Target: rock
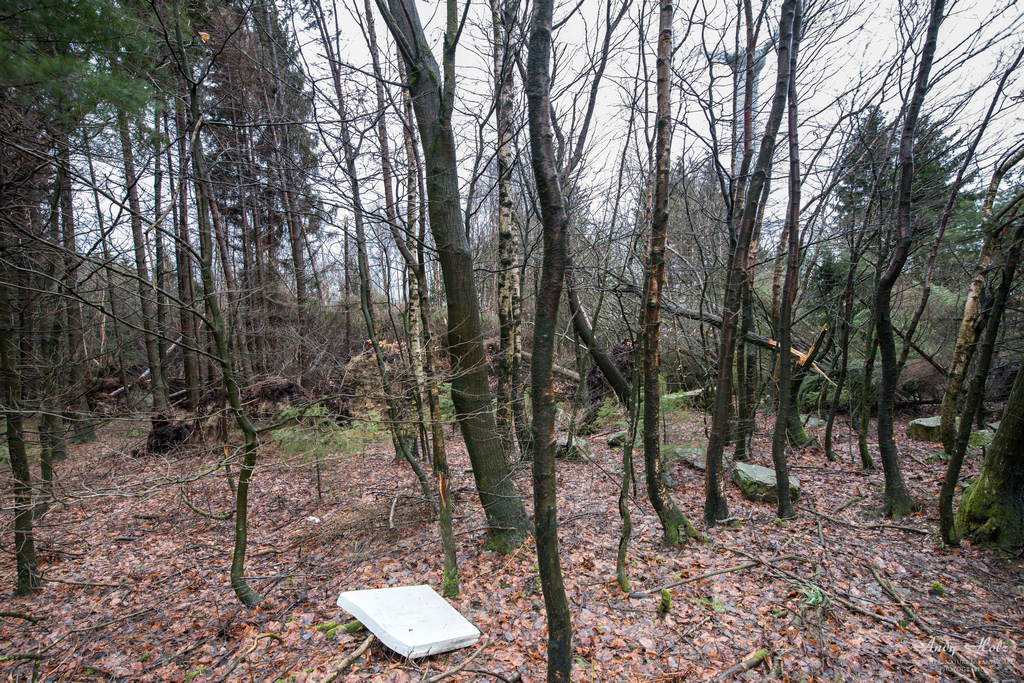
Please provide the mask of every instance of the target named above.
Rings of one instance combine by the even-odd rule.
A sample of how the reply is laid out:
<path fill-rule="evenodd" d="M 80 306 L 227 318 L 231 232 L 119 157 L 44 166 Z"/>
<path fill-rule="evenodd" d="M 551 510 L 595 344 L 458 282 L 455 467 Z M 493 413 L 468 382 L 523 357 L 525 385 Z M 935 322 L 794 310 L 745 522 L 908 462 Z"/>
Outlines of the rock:
<path fill-rule="evenodd" d="M 778 498 L 777 484 L 774 470 L 765 467 L 740 463 L 734 463 L 733 470 L 733 480 L 748 499 L 759 502 L 778 503 Z M 789 476 L 790 497 L 794 500 L 799 497 L 800 489 L 799 480 L 793 476 Z"/>
<path fill-rule="evenodd" d="M 970 436 L 968 442 L 971 447 L 985 447 L 990 445 L 994 439 L 995 434 L 993 431 L 983 430 L 981 431 L 973 431 Z"/>
<path fill-rule="evenodd" d="M 805 427 L 808 428 L 822 427 L 826 424 L 819 418 L 811 416 L 802 415 L 801 419 Z"/>
<path fill-rule="evenodd" d="M 906 434 L 908 438 L 921 441 L 932 442 L 937 442 L 941 441 L 940 430 L 941 416 L 916 419 L 907 424 Z"/>
<path fill-rule="evenodd" d="M 706 471 L 706 451 L 704 447 L 691 445 L 686 446 L 670 445 L 661 447 L 663 460 L 668 466 L 670 459 L 673 461 L 678 460 L 690 467 L 697 470 L 702 471 Z"/>
<path fill-rule="evenodd" d="M 579 437 L 573 438 L 571 450 L 569 446 L 569 440 L 567 435 L 559 435 L 554 440 L 555 457 L 572 461 L 591 461 L 588 443 Z"/>
<path fill-rule="evenodd" d="M 607 442 L 608 446 L 614 448 L 619 448 L 623 447 L 628 439 L 628 431 L 621 431 L 614 433 L 608 437 Z"/>
<path fill-rule="evenodd" d="M 661 406 L 663 411 L 668 412 L 694 407 L 698 407 L 703 399 L 704 389 L 698 389 L 694 390 L 661 395 Z"/>
<path fill-rule="evenodd" d="M 994 432 L 998 431 L 999 427 L 1001 421 L 994 421 L 996 422 L 989 423 L 987 426 Z"/>

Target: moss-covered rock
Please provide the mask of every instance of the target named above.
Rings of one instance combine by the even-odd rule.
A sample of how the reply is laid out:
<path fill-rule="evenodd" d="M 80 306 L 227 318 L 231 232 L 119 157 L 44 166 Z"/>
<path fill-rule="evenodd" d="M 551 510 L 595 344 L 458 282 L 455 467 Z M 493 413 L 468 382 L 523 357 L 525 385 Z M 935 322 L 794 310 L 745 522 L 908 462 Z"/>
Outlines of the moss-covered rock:
<path fill-rule="evenodd" d="M 738 462 L 733 465 L 733 480 L 747 498 L 757 502 L 766 502 L 774 504 L 778 502 L 778 486 L 774 470 L 765 467 Z M 792 500 L 798 499 L 800 491 L 800 483 L 796 477 L 790 475 L 789 480 L 790 496 Z"/>
<path fill-rule="evenodd" d="M 941 416 L 933 416 L 935 417 L 919 418 L 908 423 L 906 430 L 907 437 L 914 440 L 929 442 L 937 442 L 941 441 L 940 425 L 941 421 Z"/>
<path fill-rule="evenodd" d="M 982 430 L 980 431 L 973 431 L 970 436 L 968 442 L 971 447 L 987 447 L 994 441 L 995 432 L 986 430 Z"/>
<path fill-rule="evenodd" d="M 568 435 L 558 435 L 554 441 L 555 457 L 561 459 L 566 459 L 572 461 L 591 461 L 591 456 L 589 446 L 585 440 L 578 437 L 572 439 L 572 445 L 570 446 Z"/>
<path fill-rule="evenodd" d="M 706 471 L 706 449 L 702 446 L 688 445 L 684 446 L 676 445 L 666 445 L 661 448 L 662 456 L 663 460 L 667 466 L 676 461 L 681 461 L 689 467 L 702 471 Z"/>
<path fill-rule="evenodd" d="M 661 396 L 661 407 L 663 411 L 668 412 L 693 408 L 702 408 L 705 404 L 705 389 L 696 389 L 698 390 L 687 391 L 665 394 Z"/>
<path fill-rule="evenodd" d="M 614 448 L 623 448 L 628 439 L 628 431 L 620 431 L 612 434 L 608 437 L 607 442 L 608 446 Z"/>

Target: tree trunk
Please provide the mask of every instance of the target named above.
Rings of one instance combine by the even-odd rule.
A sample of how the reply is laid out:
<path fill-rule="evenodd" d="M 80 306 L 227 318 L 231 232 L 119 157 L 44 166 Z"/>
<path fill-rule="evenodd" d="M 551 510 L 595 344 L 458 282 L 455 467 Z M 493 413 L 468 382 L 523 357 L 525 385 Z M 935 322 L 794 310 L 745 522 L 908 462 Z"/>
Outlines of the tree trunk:
<path fill-rule="evenodd" d="M 979 324 L 979 305 L 990 263 L 998 248 L 1001 237 L 998 224 L 993 218 L 993 207 L 999 186 L 1004 175 L 1024 158 L 1024 145 L 1002 160 L 994 171 L 982 204 L 980 230 L 983 236 L 983 241 L 968 289 L 963 315 L 946 380 L 946 387 L 940 410 L 941 419 L 940 432 L 946 454 L 952 454 L 955 438 L 955 422 L 957 402 L 962 390 L 962 386 L 975 351 L 976 342 L 983 325 Z"/>
<path fill-rule="evenodd" d="M 913 145 L 917 121 L 928 87 L 929 76 L 936 49 L 938 31 L 943 18 L 944 0 L 933 0 L 926 40 L 922 53 L 913 94 L 908 106 L 899 148 L 900 170 L 897 223 L 897 242 L 889 265 L 879 281 L 875 299 L 875 320 L 881 360 L 881 385 L 878 410 L 878 441 L 885 477 L 884 509 L 886 516 L 897 520 L 919 508 L 910 496 L 901 473 L 893 432 L 895 395 L 898 379 L 898 363 L 891 320 L 891 293 L 908 257 L 914 238 L 911 222 L 911 195 L 914 179 L 914 164 Z"/>
<path fill-rule="evenodd" d="M 643 373 L 644 381 L 644 455 L 648 496 L 662 524 L 665 543 L 669 545 L 685 544 L 690 537 L 699 538 L 699 534 L 673 500 L 665 481 L 660 453 L 660 379 L 659 352 L 662 290 L 665 284 L 665 255 L 667 238 L 671 147 L 670 68 L 672 36 L 672 22 L 674 6 L 672 0 L 662 0 L 660 8 L 656 71 L 657 75 L 657 111 L 655 153 L 655 188 L 652 214 L 648 280 L 645 312 Z"/>
<path fill-rule="evenodd" d="M 193 285 L 191 247 L 188 223 L 188 195 L 186 181 L 189 155 L 188 146 L 188 132 L 184 108 L 180 98 L 176 98 L 175 120 L 178 143 L 179 181 L 177 235 L 175 247 L 178 297 L 185 305 L 180 309 L 179 320 L 182 336 L 182 351 L 187 407 L 192 409 L 199 400 L 201 384 L 197 354 L 199 338 L 197 333 L 195 316 L 191 308 L 195 302 L 195 295 Z"/>
<path fill-rule="evenodd" d="M 728 517 L 728 508 L 724 493 L 723 452 L 728 438 L 733 362 L 736 343 L 740 286 L 746 276 L 749 249 L 760 198 L 766 179 L 768 167 L 773 154 L 778 130 L 784 113 L 788 93 L 790 62 L 788 49 L 779 49 L 778 74 L 771 110 L 762 140 L 754 172 L 747 190 L 735 246 L 730 258 L 722 316 L 722 330 L 719 347 L 718 372 L 712 415 L 712 428 L 707 451 L 704 518 L 707 525 L 714 525 L 717 521 Z M 785 0 L 782 7 L 782 26 L 792 26 L 792 16 L 796 9 L 797 0 Z"/>
<path fill-rule="evenodd" d="M 118 123 L 131 216 L 130 221 L 134 246 L 135 261 L 144 332 L 144 338 L 153 398 L 153 407 L 155 411 L 166 411 L 170 406 L 165 386 L 162 381 L 163 371 L 160 361 L 156 337 L 156 320 L 157 314 L 154 293 L 149 272 L 138 192 L 138 179 L 136 175 L 132 145 L 127 119 L 123 112 L 118 111 Z"/>
<path fill-rule="evenodd" d="M 258 442 L 256 431 L 242 407 L 239 388 L 235 380 L 224 327 L 225 323 L 217 297 L 213 274 L 213 241 L 210 211 L 210 194 L 211 185 L 199 130 L 202 122 L 200 103 L 200 82 L 194 80 L 188 62 L 182 34 L 178 0 L 173 0 L 172 6 L 175 23 L 175 44 L 179 69 L 188 89 L 189 101 L 189 113 L 193 129 L 191 154 L 198 205 L 197 221 L 200 240 L 200 269 L 205 301 L 209 314 L 209 329 L 215 345 L 216 359 L 222 376 L 224 392 L 238 425 L 244 436 L 243 459 L 236 486 L 235 537 L 230 574 L 232 588 L 241 603 L 247 607 L 254 607 L 263 599 L 248 584 L 244 577 L 244 567 L 247 545 L 248 488 L 255 465 Z"/>
<path fill-rule="evenodd" d="M 13 294 L 10 283 L 15 282 L 10 268 L 4 265 L 0 271 L 0 371 L 3 377 L 4 397 L 4 416 L 6 423 L 7 447 L 13 480 L 13 496 L 14 518 L 13 523 L 14 551 L 16 562 L 16 593 L 24 596 L 40 588 L 36 561 L 33 530 L 32 484 L 28 458 L 23 433 L 23 421 L 20 408 L 21 398 L 21 385 L 18 364 L 20 352 L 16 337 L 16 325 L 14 315 Z M 0 264 L 4 264 L 18 249 L 17 244 L 0 244 Z"/>
<path fill-rule="evenodd" d="M 536 311 L 531 367 L 532 383 L 534 459 L 533 463 L 534 503 L 538 565 L 548 621 L 547 679 L 550 683 L 570 681 L 572 662 L 572 622 L 563 582 L 558 548 L 556 474 L 553 442 L 556 410 L 552 382 L 552 370 L 557 317 L 568 252 L 568 222 L 553 151 L 550 109 L 550 63 L 553 2 L 549 0 L 536 0 L 531 21 L 526 83 L 532 165 L 536 182 L 543 226 L 543 262 Z"/>
<path fill-rule="evenodd" d="M 982 406 L 986 384 L 1000 325 L 1020 258 L 1024 231 L 1024 220 L 1021 220 L 1015 232 L 1012 244 L 1006 253 L 999 284 L 994 293 L 983 338 L 979 346 L 979 358 L 966 400 L 939 498 L 940 533 L 947 544 L 957 546 L 959 527 L 963 526 L 969 533 L 984 536 L 1015 538 L 1018 546 L 1021 539 L 1020 511 L 1024 509 L 1020 495 L 1024 487 L 1020 481 L 1013 482 L 1014 475 L 1004 476 L 1010 464 L 1005 461 L 1009 454 L 998 453 L 992 462 L 989 480 L 982 483 L 973 496 L 979 499 L 970 505 L 972 511 L 964 514 L 963 523 L 958 512 L 956 529 L 953 522 L 953 498 L 973 424 L 973 418 Z M 1021 417 L 1014 409 L 1022 404 L 1012 404 L 1012 395 L 1006 405 L 997 435 L 1003 431 L 1003 422 L 1009 420 L 1010 432 L 1018 434 L 1018 439 L 1003 445 L 1004 450 L 1011 442 L 1015 451 L 1021 451 L 1020 431 Z M 1006 502 L 999 500 L 1008 494 L 995 489 L 1010 487 L 1017 499 L 1015 513 L 1005 508 Z M 990 528 L 980 532 L 973 522 L 979 519 L 985 522 L 991 519 Z M 990 514 L 981 506 L 985 502 L 1000 508 L 1000 512 Z M 1016 519 L 1017 531 L 1008 529 L 1006 525 Z M 1014 387 L 1015 392 L 1024 372 L 1019 371 Z M 1008 545 L 999 539 L 999 545 Z M 992 451 L 997 447 L 993 442 Z M 990 456 L 986 455 L 986 464 Z"/>
<path fill-rule="evenodd" d="M 787 437 L 790 431 L 791 405 L 795 400 L 793 375 L 793 363 L 790 359 L 791 343 L 792 311 L 795 294 L 800 246 L 800 210 L 801 182 L 798 139 L 798 108 L 795 73 L 801 23 L 801 5 L 798 1 L 792 14 L 784 12 L 782 17 L 790 22 L 780 25 L 779 52 L 789 52 L 788 113 L 789 174 L 789 204 L 787 216 L 788 230 L 788 251 L 785 281 L 781 292 L 779 314 L 779 373 L 778 406 L 772 446 L 772 458 L 776 476 L 778 496 L 778 518 L 788 519 L 794 516 L 791 503 L 786 453 Z M 804 430 L 797 410 L 797 421 L 800 431 Z M 797 377 L 802 381 L 802 376 L 797 372 Z M 812 358 L 813 350 L 807 355 Z"/>
<path fill-rule="evenodd" d="M 515 338 L 521 321 L 515 316 L 514 299 L 519 288 L 519 266 L 517 262 L 519 249 L 518 231 L 513 223 L 512 170 L 513 114 L 513 68 L 511 34 L 515 18 L 508 0 L 491 0 L 493 32 L 493 60 L 495 87 L 495 118 L 498 137 L 496 155 L 498 199 L 496 220 L 497 224 L 499 270 L 497 278 L 500 351 L 498 371 L 496 420 L 507 458 L 510 462 L 515 451 L 515 413 L 513 409 L 515 388 L 519 383 Z"/>
<path fill-rule="evenodd" d="M 447 30 L 444 42 L 444 72 L 443 77 L 426 41 L 416 8 L 411 0 L 378 0 L 378 6 L 386 17 L 406 65 L 410 92 L 425 153 L 425 172 L 430 223 L 442 270 L 448 308 L 448 342 L 452 365 L 452 399 L 473 469 L 481 502 L 488 520 L 490 548 L 506 553 L 520 544 L 531 526 L 512 483 L 496 428 L 488 381 L 472 255 L 463 227 L 459 197 L 456 151 L 451 122 L 454 99 L 454 61 L 457 38 L 457 15 L 454 0 L 449 0 Z"/>
<path fill-rule="evenodd" d="M 1018 552 L 1024 542 L 1024 449 L 1020 448 L 1024 440 L 1024 371 L 1019 371 L 1006 404 L 1001 421 L 993 442 L 987 451 L 980 475 L 965 492 L 956 513 L 956 534 L 970 538 L 974 543 L 993 543 L 1007 552 Z"/>
<path fill-rule="evenodd" d="M 64 307 L 68 344 L 68 386 L 64 387 L 71 392 L 69 398 L 74 426 L 72 439 L 76 442 L 94 441 L 96 437 L 86 398 L 86 380 L 83 368 L 85 364 L 81 305 L 78 299 L 78 274 L 79 258 L 77 250 L 72 190 L 70 176 L 70 148 L 67 138 L 63 137 L 59 145 L 58 180 L 60 187 L 61 222 L 65 255 L 64 261 L 65 267 L 63 288 L 68 294 Z"/>

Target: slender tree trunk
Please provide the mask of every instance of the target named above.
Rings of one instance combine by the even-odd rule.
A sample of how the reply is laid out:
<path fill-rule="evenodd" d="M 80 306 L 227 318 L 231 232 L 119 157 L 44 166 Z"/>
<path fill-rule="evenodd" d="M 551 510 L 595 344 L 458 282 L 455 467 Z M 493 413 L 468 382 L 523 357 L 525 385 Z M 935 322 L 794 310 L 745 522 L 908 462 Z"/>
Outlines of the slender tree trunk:
<path fill-rule="evenodd" d="M 540 291 L 537 297 L 531 369 L 532 381 L 534 461 L 533 466 L 537 553 L 548 623 L 547 664 L 547 680 L 551 683 L 569 681 L 572 663 L 572 624 L 563 581 L 558 548 L 556 470 L 553 443 L 556 411 L 552 383 L 552 369 L 558 311 L 568 252 L 568 222 L 553 151 L 550 109 L 550 63 L 553 2 L 549 0 L 535 0 L 530 30 L 526 85 L 532 165 L 536 182 L 543 226 L 543 260 Z"/>
<path fill-rule="evenodd" d="M 956 438 L 939 497 L 940 532 L 947 545 L 959 544 L 958 534 L 969 533 L 977 537 L 995 538 L 1001 546 L 1021 544 L 1024 483 L 1020 476 L 1021 458 L 1009 456 L 1008 450 L 1021 451 L 1020 430 L 1023 423 L 1019 410 L 1024 403 L 1014 403 L 1012 394 L 1004 409 L 997 436 L 1003 432 L 1003 422 L 1009 420 L 1007 433 L 1018 433 L 1016 441 L 1003 441 L 998 447 L 1004 449 L 993 456 L 985 456 L 990 472 L 983 472 L 969 497 L 966 493 L 960 507 L 967 509 L 963 514 L 957 513 L 955 527 L 953 515 L 953 498 L 973 424 L 973 417 L 981 407 L 999 328 L 1016 271 L 1020 262 L 1022 243 L 1024 239 L 1024 220 L 1020 220 L 1012 244 L 1006 253 L 999 284 L 996 288 L 988 315 L 984 335 L 979 346 L 979 358 L 960 420 Z M 1012 391 L 1017 391 L 1023 372 L 1019 371 Z M 992 450 L 996 452 L 997 446 L 993 441 Z"/>
<path fill-rule="evenodd" d="M 897 242 L 891 261 L 879 281 L 875 299 L 875 322 L 882 365 L 878 415 L 878 437 L 880 454 L 885 474 L 885 515 L 896 520 L 917 509 L 917 504 L 910 496 L 903 479 L 893 433 L 895 395 L 898 379 L 895 343 L 891 320 L 891 298 L 892 290 L 906 262 L 914 237 L 911 222 L 911 194 L 914 178 L 914 164 L 913 145 L 917 121 L 928 87 L 929 76 L 936 49 L 938 31 L 943 18 L 944 0 L 933 0 L 926 40 L 921 56 L 914 91 L 908 106 L 899 148 L 900 174 L 897 219 Z"/>
<path fill-rule="evenodd" d="M 955 437 L 955 422 L 957 403 L 967 371 L 973 357 L 978 336 L 983 326 L 979 324 L 979 304 L 991 261 L 999 246 L 1001 235 L 993 215 L 993 207 L 1001 180 L 1012 168 L 1024 158 L 1024 146 L 1020 146 L 1016 151 L 1003 158 L 994 171 L 984 198 L 981 211 L 981 230 L 983 241 L 968 289 L 964 310 L 946 380 L 946 387 L 940 410 L 940 431 L 946 454 L 952 454 Z"/>
<path fill-rule="evenodd" d="M 4 263 L 18 250 L 15 244 L 0 244 L 0 331 L 0 372 L 3 376 L 4 404 L 3 414 L 6 422 L 7 447 L 13 480 L 13 498 L 14 516 L 13 525 L 14 551 L 16 562 L 16 594 L 25 595 L 38 590 L 40 586 L 35 553 L 33 527 L 32 485 L 27 452 L 23 435 L 23 420 L 20 407 L 21 401 L 21 386 L 18 362 L 20 355 L 14 312 L 14 295 L 10 283 L 15 282 L 14 275 Z"/>
<path fill-rule="evenodd" d="M 442 75 L 426 41 L 415 5 L 409 0 L 378 0 L 378 6 L 386 17 L 406 65 L 410 91 L 425 152 L 425 172 L 430 223 L 442 270 L 448 307 L 448 340 L 452 366 L 452 399 L 474 472 L 478 490 L 488 523 L 491 548 L 507 552 L 521 543 L 530 526 L 522 504 L 512 484 L 497 432 L 488 381 L 472 255 L 463 227 L 458 185 L 456 151 L 451 122 L 454 100 L 454 62 L 458 36 L 458 18 L 455 0 L 448 0 L 447 27 L 443 49 L 445 69 Z"/>
<path fill-rule="evenodd" d="M 513 65 L 511 57 L 511 32 L 514 25 L 514 9 L 510 0 L 491 0 L 493 35 L 493 61 L 495 90 L 495 117 L 498 138 L 496 155 L 498 199 L 496 220 L 497 224 L 499 270 L 497 279 L 500 352 L 498 367 L 496 422 L 501 435 L 507 461 L 511 461 L 516 449 L 514 399 L 515 388 L 519 382 L 515 337 L 520 321 L 514 314 L 513 300 L 519 288 L 519 267 L 517 260 L 519 250 L 518 233 L 513 222 L 512 173 L 513 109 Z"/>
<path fill-rule="evenodd" d="M 184 46 L 178 0 L 173 0 L 172 5 L 175 22 L 175 42 L 178 63 L 189 93 L 189 113 L 194 130 L 191 151 L 198 204 L 198 220 L 200 243 L 200 269 L 205 301 L 210 317 L 208 327 L 215 345 L 216 355 L 223 382 L 224 391 L 237 423 L 244 435 L 243 460 L 236 486 L 235 537 L 230 574 L 232 587 L 240 602 L 247 607 L 254 607 L 262 598 L 248 584 L 244 577 L 244 567 L 247 545 L 248 498 L 249 484 L 255 465 L 258 442 L 255 428 L 242 408 L 239 389 L 235 380 L 224 327 L 225 323 L 216 294 L 213 272 L 213 242 L 210 213 L 210 181 L 198 128 L 202 122 L 200 103 L 200 83 L 193 79 Z"/>
<path fill-rule="evenodd" d="M 177 238 L 175 247 L 178 297 L 185 305 L 180 309 L 179 320 L 181 329 L 183 366 L 186 389 L 187 408 L 193 408 L 199 400 L 201 383 L 197 353 L 199 338 L 196 327 L 196 320 L 191 308 L 196 303 L 193 285 L 191 248 L 188 223 L 188 195 L 186 181 L 189 155 L 188 144 L 188 131 L 185 116 L 184 106 L 178 97 L 176 101 L 175 117 L 178 148 L 179 175 Z"/>
<path fill-rule="evenodd" d="M 800 249 L 800 215 L 801 179 L 799 159 L 798 130 L 798 106 L 796 84 L 796 70 L 801 20 L 801 4 L 797 2 L 794 13 L 782 15 L 792 23 L 780 27 L 780 51 L 788 49 L 790 58 L 789 69 L 788 98 L 789 188 L 789 204 L 787 216 L 788 230 L 788 252 L 785 282 L 781 293 L 779 329 L 779 359 L 780 371 L 778 408 L 773 439 L 772 456 L 776 477 L 778 496 L 778 518 L 787 519 L 794 516 L 790 496 L 786 450 L 791 404 L 794 400 L 793 392 L 791 352 L 792 309 L 798 275 L 797 271 Z"/>
<path fill-rule="evenodd" d="M 60 187 L 61 222 L 65 255 L 65 268 L 63 288 L 69 294 L 63 306 L 67 321 L 68 359 L 68 371 L 70 398 L 74 427 L 72 441 L 79 442 L 94 441 L 96 437 L 86 398 L 86 378 L 83 369 L 85 365 L 81 306 L 78 299 L 78 260 L 71 181 L 68 175 L 70 168 L 70 146 L 66 136 L 61 139 L 57 174 Z"/>
<path fill-rule="evenodd" d="M 144 339 L 152 390 L 154 411 L 166 411 L 170 406 L 166 390 L 162 382 L 163 374 L 156 338 L 156 306 L 147 260 L 141 213 L 132 145 L 127 119 L 123 112 L 118 111 L 118 125 L 125 169 L 125 177 L 131 214 L 130 221 L 134 246 L 135 261 L 144 332 Z"/>
<path fill-rule="evenodd" d="M 790 63 L 788 39 L 782 40 L 781 30 L 791 31 L 793 14 L 796 10 L 796 0 L 785 0 L 783 4 L 778 62 L 778 76 L 771 110 L 765 129 L 754 172 L 747 191 L 735 247 L 730 257 L 722 316 L 723 320 L 719 348 L 718 373 L 712 416 L 712 428 L 708 446 L 705 488 L 705 522 L 710 525 L 729 516 L 724 491 L 723 454 L 728 437 L 733 361 L 736 343 L 740 285 L 745 277 L 745 269 L 760 197 L 766 180 L 767 170 L 773 154 L 778 130 L 784 113 L 788 91 Z"/>
<path fill-rule="evenodd" d="M 644 455 L 648 496 L 662 524 L 666 544 L 675 545 L 686 543 L 689 537 L 700 538 L 699 534 L 675 503 L 666 485 L 660 453 L 660 378 L 659 355 L 662 292 L 665 282 L 665 255 L 667 239 L 671 143 L 670 69 L 672 36 L 673 0 L 662 0 L 659 15 L 659 30 L 657 54 L 657 113 L 655 151 L 655 189 L 653 204 L 645 321 L 643 373 L 644 381 Z"/>

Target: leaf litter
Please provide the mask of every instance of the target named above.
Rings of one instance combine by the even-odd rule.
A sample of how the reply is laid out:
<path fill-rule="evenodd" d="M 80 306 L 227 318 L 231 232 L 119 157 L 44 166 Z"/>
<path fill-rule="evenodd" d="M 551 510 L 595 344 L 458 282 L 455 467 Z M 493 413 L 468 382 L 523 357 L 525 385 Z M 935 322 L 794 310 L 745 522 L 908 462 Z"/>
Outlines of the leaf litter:
<path fill-rule="evenodd" d="M 647 503 L 639 467 L 628 563 L 633 592 L 624 594 L 614 580 L 620 523 L 616 506 L 622 452 L 605 446 L 606 433 L 589 437 L 593 462 L 558 462 L 559 538 L 565 584 L 574 621 L 574 681 L 710 680 L 764 647 L 768 654 L 758 668 L 735 675 L 735 680 L 826 681 L 1024 679 L 1024 597 L 1020 560 L 968 545 L 946 549 L 938 539 L 936 501 L 944 470 L 936 445 L 900 440 L 901 465 L 913 496 L 924 510 L 895 524 L 881 517 L 882 471 L 861 471 L 854 444 L 844 438 L 835 444 L 839 462 L 829 464 L 820 448 L 792 451 L 789 464 L 803 485 L 795 520 L 777 521 L 775 506 L 745 500 L 731 483 L 726 489 L 732 520 L 682 548 L 662 545 L 659 522 Z M 378 438 L 358 453 L 322 458 L 319 499 L 314 463 L 264 446 L 250 488 L 247 578 L 264 599 L 251 611 L 238 604 L 230 585 L 234 498 L 216 454 L 131 457 L 125 428 L 113 424 L 99 443 L 74 446 L 55 486 L 56 501 L 36 526 L 37 555 L 45 589 L 29 597 L 13 597 L 14 567 L 9 516 L 3 532 L 0 673 L 6 680 L 75 681 L 318 681 L 366 640 L 366 634 L 332 627 L 350 620 L 334 603 L 341 591 L 428 583 L 440 592 L 442 561 L 437 522 L 407 465 L 397 462 L 386 438 Z M 485 525 L 464 446 L 456 434 L 448 434 L 461 591 L 450 603 L 483 632 L 484 650 L 448 681 L 544 680 L 547 625 L 532 541 L 505 557 L 484 549 Z M 445 674 L 470 655 L 472 648 L 408 662 L 375 641 L 337 680 L 417 681 Z M 694 524 L 702 520 L 703 474 L 676 462 L 669 468 L 673 497 Z M 700 442 L 703 419 L 679 413 L 668 431 L 669 443 Z M 770 426 L 764 422 L 754 440 L 752 462 L 771 467 Z M 533 507 L 529 468 L 518 467 L 514 481 L 529 511 Z M 671 611 L 659 614 L 659 589 L 673 583 Z M 965 462 L 964 479 L 976 476 L 981 458 L 976 452 Z M 907 613 L 873 574 L 891 585 Z"/>

